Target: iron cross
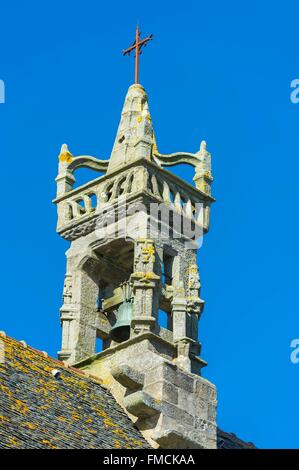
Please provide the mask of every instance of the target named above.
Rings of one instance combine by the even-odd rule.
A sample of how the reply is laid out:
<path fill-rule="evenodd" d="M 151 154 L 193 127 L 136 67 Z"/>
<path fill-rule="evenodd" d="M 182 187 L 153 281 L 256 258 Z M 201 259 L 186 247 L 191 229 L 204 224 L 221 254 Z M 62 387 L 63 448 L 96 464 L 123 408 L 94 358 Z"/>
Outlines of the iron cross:
<path fill-rule="evenodd" d="M 130 55 L 130 54 L 134 49 L 135 51 L 135 83 L 138 83 L 139 79 L 139 56 L 141 53 L 141 48 L 146 45 L 148 41 L 152 40 L 153 36 L 152 34 L 147 37 L 143 39 L 140 39 L 140 32 L 139 27 L 137 24 L 136 31 L 135 42 L 130 47 L 125 50 L 123 50 L 123 55 Z"/>

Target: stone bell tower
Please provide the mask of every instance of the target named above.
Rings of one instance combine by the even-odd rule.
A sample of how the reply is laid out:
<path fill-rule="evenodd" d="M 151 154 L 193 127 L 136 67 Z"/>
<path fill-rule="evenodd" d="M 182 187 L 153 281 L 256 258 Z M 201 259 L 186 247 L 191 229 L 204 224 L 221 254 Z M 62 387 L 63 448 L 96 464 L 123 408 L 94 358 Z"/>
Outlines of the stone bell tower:
<path fill-rule="evenodd" d="M 56 202 L 58 213 L 57 233 L 72 243 L 66 253 L 67 261 L 61 312 L 62 340 L 60 359 L 99 376 L 151 444 L 155 448 L 216 448 L 216 387 L 201 376 L 201 370 L 207 363 L 199 357 L 198 324 L 204 303 L 200 296 L 200 281 L 196 255 L 202 235 L 208 231 L 210 206 L 213 201 L 210 191 L 211 181 L 211 159 L 203 140 L 197 153 L 180 152 L 166 155 L 158 152 L 148 105 L 147 94 L 140 84 L 129 87 L 110 159 L 102 160 L 89 156 L 73 156 L 65 144 L 60 151 Z M 182 163 L 195 167 L 194 187 L 163 168 Z M 103 174 L 74 190 L 74 172 L 78 167 L 87 167 Z M 101 352 L 96 352 L 96 338 L 101 338 L 103 346 Z"/>

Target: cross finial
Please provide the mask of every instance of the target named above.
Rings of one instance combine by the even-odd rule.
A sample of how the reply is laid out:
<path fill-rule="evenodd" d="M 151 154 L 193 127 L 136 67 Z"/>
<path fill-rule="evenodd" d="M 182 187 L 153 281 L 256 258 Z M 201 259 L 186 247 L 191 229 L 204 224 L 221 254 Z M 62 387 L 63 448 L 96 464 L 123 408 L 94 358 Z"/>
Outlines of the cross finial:
<path fill-rule="evenodd" d="M 148 41 L 152 40 L 153 36 L 152 34 L 147 37 L 143 39 L 140 39 L 140 33 L 139 26 L 137 23 L 135 41 L 132 46 L 124 50 L 123 51 L 123 55 L 130 55 L 130 54 L 134 49 L 135 51 L 135 83 L 136 85 L 139 81 L 139 56 L 141 53 L 141 48 L 146 45 Z"/>

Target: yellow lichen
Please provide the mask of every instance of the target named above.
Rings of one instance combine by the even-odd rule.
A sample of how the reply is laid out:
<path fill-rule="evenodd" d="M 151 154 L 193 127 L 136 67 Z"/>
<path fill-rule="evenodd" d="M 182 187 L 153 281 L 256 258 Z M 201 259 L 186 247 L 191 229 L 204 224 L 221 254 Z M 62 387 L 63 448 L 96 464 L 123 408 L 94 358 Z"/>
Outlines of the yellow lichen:
<path fill-rule="evenodd" d="M 9 419 L 6 417 L 2 415 L 0 415 L 0 422 L 9 422 Z"/>
<path fill-rule="evenodd" d="M 113 432 L 113 433 L 117 435 L 126 439 L 126 440 L 130 440 L 130 439 L 122 429 L 115 429 L 111 431 Z"/>
<path fill-rule="evenodd" d="M 15 404 L 14 404 L 13 408 L 20 412 L 20 413 L 25 415 L 29 413 L 30 411 L 27 405 L 20 400 L 16 399 L 18 400 L 15 400 Z"/>
<path fill-rule="evenodd" d="M 132 442 L 135 448 L 135 446 L 138 447 L 143 447 L 144 445 L 144 444 L 141 440 L 133 439 L 132 438 Z"/>
<path fill-rule="evenodd" d="M 63 416 L 59 416 L 58 419 L 60 421 L 66 422 L 68 420 Z"/>
<path fill-rule="evenodd" d="M 49 441 L 45 439 L 44 439 L 40 442 L 43 444 L 48 446 L 49 447 L 53 449 L 54 449 L 58 448 L 55 446 Z"/>
<path fill-rule="evenodd" d="M 117 427 L 117 424 L 112 421 L 109 417 L 105 418 L 104 417 L 103 421 L 105 425 L 105 426 L 110 427 Z"/>
<path fill-rule="evenodd" d="M 76 413 L 72 413 L 72 415 L 71 415 L 73 420 L 79 420 L 80 419 L 80 415 Z"/>
<path fill-rule="evenodd" d="M 29 429 L 33 430 L 37 428 L 38 426 L 38 425 L 33 423 L 27 422 L 23 424 L 25 425 L 24 426 L 28 428 Z"/>
<path fill-rule="evenodd" d="M 15 447 L 20 446 L 19 440 L 18 442 L 16 439 L 17 438 L 12 437 L 8 439 L 10 440 L 9 441 L 11 445 Z"/>
<path fill-rule="evenodd" d="M 8 396 L 8 398 L 12 399 L 13 395 L 10 389 L 4 385 L 2 384 L 0 384 L 0 390 Z"/>
<path fill-rule="evenodd" d="M 89 432 L 93 434 L 97 434 L 97 431 L 93 429 L 89 428 L 91 429 L 88 429 L 88 433 Z"/>
<path fill-rule="evenodd" d="M 73 158 L 69 152 L 64 152 L 66 153 L 61 153 L 59 156 L 59 160 L 62 162 L 68 163 L 68 164 L 72 162 Z"/>

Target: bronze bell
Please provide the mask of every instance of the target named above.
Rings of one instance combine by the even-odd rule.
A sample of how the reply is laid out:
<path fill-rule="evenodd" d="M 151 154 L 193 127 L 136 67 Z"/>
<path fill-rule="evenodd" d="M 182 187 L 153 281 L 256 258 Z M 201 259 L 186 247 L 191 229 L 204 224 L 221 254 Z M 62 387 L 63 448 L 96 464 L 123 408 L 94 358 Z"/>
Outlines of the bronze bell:
<path fill-rule="evenodd" d="M 118 342 L 122 342 L 129 339 L 130 333 L 130 328 L 132 317 L 132 302 L 124 301 L 119 307 L 117 313 L 117 318 L 116 322 L 111 329 L 111 338 Z"/>
<path fill-rule="evenodd" d="M 122 284 L 124 302 L 119 306 L 116 317 L 117 316 L 115 324 L 112 326 L 110 335 L 113 341 L 122 342 L 127 340 L 130 336 L 130 327 L 132 319 L 132 315 L 133 305 L 131 299 L 130 285 L 127 283 Z"/>

